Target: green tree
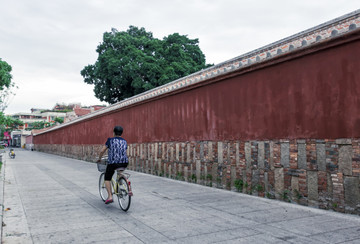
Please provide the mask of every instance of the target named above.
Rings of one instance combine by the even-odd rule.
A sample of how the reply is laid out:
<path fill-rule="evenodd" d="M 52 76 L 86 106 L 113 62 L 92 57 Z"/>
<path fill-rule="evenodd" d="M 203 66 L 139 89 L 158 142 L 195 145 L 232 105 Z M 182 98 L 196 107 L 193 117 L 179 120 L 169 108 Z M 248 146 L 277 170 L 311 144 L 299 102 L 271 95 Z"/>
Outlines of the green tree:
<path fill-rule="evenodd" d="M 3 61 L 0 57 L 0 90 L 2 90 L 5 88 L 9 88 L 10 86 L 12 77 L 10 73 L 12 70 L 12 68 L 7 62 Z"/>
<path fill-rule="evenodd" d="M 193 73 L 212 65 L 206 65 L 205 56 L 200 49 L 198 45 L 198 39 L 189 39 L 186 35 L 182 35 L 175 33 L 168 36 L 161 40 L 154 38 L 151 32 L 147 32 L 144 28 L 139 28 L 131 25 L 128 30 L 120 32 L 113 28 L 111 32 L 105 32 L 103 35 L 103 42 L 99 44 L 96 50 L 98 54 L 98 58 L 95 64 L 85 66 L 81 73 L 84 78 L 84 82 L 88 84 L 94 84 L 94 91 L 96 97 L 103 101 L 114 103 L 185 76 Z"/>
<path fill-rule="evenodd" d="M 0 112 L 0 139 L 3 139 L 3 133 L 6 131 L 10 131 L 18 129 L 19 127 L 20 126 L 24 125 L 23 122 L 18 119 L 15 119 L 10 116 L 5 116 L 3 112 Z"/>
<path fill-rule="evenodd" d="M 31 131 L 33 129 L 41 129 L 45 128 L 45 122 L 41 121 L 37 122 L 33 122 L 31 125 L 32 129 L 31 127 Z"/>
<path fill-rule="evenodd" d="M 64 118 L 58 117 L 56 117 L 54 121 L 60 124 L 62 124 L 64 122 Z"/>
<path fill-rule="evenodd" d="M 9 122 L 10 122 L 9 125 L 8 124 L 10 130 L 15 130 L 19 128 L 19 127 L 24 125 L 24 124 L 21 120 L 17 119 L 14 119 L 10 117 Z"/>
<path fill-rule="evenodd" d="M 8 63 L 4 61 L 0 58 L 0 110 L 1 112 L 4 111 L 7 106 L 7 100 L 11 94 L 14 94 L 11 92 L 11 88 L 14 87 L 14 83 L 12 81 L 12 76 L 11 74 L 12 68 Z"/>

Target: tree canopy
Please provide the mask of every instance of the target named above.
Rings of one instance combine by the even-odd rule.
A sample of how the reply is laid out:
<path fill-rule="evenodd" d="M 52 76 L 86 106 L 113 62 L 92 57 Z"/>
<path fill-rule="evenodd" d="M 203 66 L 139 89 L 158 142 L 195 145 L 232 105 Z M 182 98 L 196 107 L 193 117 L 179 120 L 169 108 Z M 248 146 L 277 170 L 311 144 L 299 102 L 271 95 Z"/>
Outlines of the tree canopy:
<path fill-rule="evenodd" d="M 139 28 L 131 25 L 128 30 L 120 32 L 113 28 L 111 32 L 105 32 L 103 35 L 103 42 L 99 44 L 96 50 L 98 54 L 98 58 L 95 64 L 85 66 L 81 73 L 84 78 L 85 83 L 94 85 L 95 96 L 101 100 L 110 103 L 115 103 L 124 99 L 154 88 L 188 75 L 210 66 L 206 64 L 205 56 L 200 49 L 198 39 L 190 39 L 185 35 L 181 35 L 177 33 L 171 34 L 161 40 L 154 38 L 152 33 L 147 31 L 143 28 Z"/>
<path fill-rule="evenodd" d="M 11 74 L 12 68 L 6 61 L 2 61 L 1 57 L 0 60 L 0 111 L 4 111 L 4 110 L 7 106 L 7 100 L 11 94 L 14 94 L 11 92 L 11 88 L 14 87 L 14 83 L 12 81 L 12 76 Z"/>
<path fill-rule="evenodd" d="M 12 68 L 7 62 L 3 61 L 0 57 L 0 90 L 2 90 L 5 88 L 9 88 L 10 86 L 12 77 L 10 73 L 12 70 Z"/>
<path fill-rule="evenodd" d="M 24 123 L 18 119 L 15 119 L 10 116 L 8 116 L 4 115 L 4 113 L 0 111 L 0 140 L 4 139 L 3 138 L 3 133 L 6 131 L 10 131 L 15 130 L 19 128 L 20 125 L 21 127 Z"/>

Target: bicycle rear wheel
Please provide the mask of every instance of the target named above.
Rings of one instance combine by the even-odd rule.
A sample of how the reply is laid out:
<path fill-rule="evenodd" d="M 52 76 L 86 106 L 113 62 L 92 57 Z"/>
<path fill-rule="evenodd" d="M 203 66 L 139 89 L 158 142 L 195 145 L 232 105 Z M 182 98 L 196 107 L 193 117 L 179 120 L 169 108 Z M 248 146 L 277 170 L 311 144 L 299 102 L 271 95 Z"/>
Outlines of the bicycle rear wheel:
<path fill-rule="evenodd" d="M 102 173 L 99 178 L 99 191 L 101 199 L 104 201 L 108 198 L 108 194 L 105 186 L 105 173 Z"/>
<path fill-rule="evenodd" d="M 127 181 L 124 176 L 121 176 L 118 181 L 117 184 L 118 200 L 120 207 L 123 211 L 127 211 L 130 207 L 131 201 L 131 197 L 129 194 L 129 186 Z"/>

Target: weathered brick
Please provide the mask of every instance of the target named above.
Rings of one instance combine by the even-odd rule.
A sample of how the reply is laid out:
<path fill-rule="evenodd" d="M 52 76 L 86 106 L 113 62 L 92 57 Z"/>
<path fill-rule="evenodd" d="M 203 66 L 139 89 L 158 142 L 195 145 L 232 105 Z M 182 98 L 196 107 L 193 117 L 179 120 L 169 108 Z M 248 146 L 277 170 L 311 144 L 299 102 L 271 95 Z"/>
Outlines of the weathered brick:
<path fill-rule="evenodd" d="M 326 165 L 327 171 L 329 171 L 333 173 L 338 171 L 338 154 L 339 156 L 338 149 L 338 145 L 332 140 L 325 140 L 326 144 L 325 142 L 326 161 Z"/>
<path fill-rule="evenodd" d="M 306 144 L 306 155 L 307 165 L 307 169 L 312 170 L 316 170 L 318 169 L 317 165 L 316 150 L 316 144 L 314 140 L 308 140 Z"/>
<path fill-rule="evenodd" d="M 291 142 L 290 140 L 289 147 L 290 147 L 289 150 L 290 155 L 289 156 L 289 164 L 291 169 L 297 169 L 298 167 L 298 162 L 297 164 L 298 157 L 297 159 L 298 155 L 297 144 L 296 140 L 292 140 Z"/>
<path fill-rule="evenodd" d="M 266 170 L 270 170 L 271 168 L 270 161 L 272 160 L 271 157 L 271 149 L 270 142 L 264 142 L 264 167 Z"/>
<path fill-rule="evenodd" d="M 251 167 L 254 171 L 255 170 L 258 168 L 258 142 L 256 141 L 252 141 L 251 144 Z"/>
<path fill-rule="evenodd" d="M 230 165 L 231 165 L 235 166 L 236 164 L 236 142 L 231 142 L 227 145 L 229 145 L 228 149 L 229 157 L 229 161 Z"/>
<path fill-rule="evenodd" d="M 343 174 L 341 173 L 332 173 L 331 176 L 333 192 L 332 200 L 337 206 L 335 209 L 338 211 L 344 211 L 345 204 L 344 193 Z"/>
<path fill-rule="evenodd" d="M 180 160 L 180 144 L 178 143 L 176 143 L 175 148 L 175 160 L 179 162 Z"/>
<path fill-rule="evenodd" d="M 277 142 L 273 144 L 273 154 L 274 166 L 275 168 L 279 168 L 282 167 L 281 164 L 281 147 L 279 142 Z"/>
<path fill-rule="evenodd" d="M 319 171 L 318 174 L 318 188 L 319 192 L 327 192 L 327 183 L 328 185 L 327 178 L 327 173 L 323 171 Z"/>
<path fill-rule="evenodd" d="M 239 166 L 241 169 L 245 169 L 246 167 L 246 157 L 245 146 L 245 142 L 240 142 L 239 145 Z"/>
<path fill-rule="evenodd" d="M 284 187 L 285 189 L 289 189 L 291 186 L 291 175 L 288 174 L 289 168 L 284 168 Z"/>

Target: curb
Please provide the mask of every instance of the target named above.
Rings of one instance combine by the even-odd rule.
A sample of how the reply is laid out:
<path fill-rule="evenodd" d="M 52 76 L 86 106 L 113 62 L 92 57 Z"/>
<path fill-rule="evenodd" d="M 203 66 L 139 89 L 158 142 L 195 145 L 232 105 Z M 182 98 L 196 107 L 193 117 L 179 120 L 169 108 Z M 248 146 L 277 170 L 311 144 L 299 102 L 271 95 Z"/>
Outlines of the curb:
<path fill-rule="evenodd" d="M 3 153 L 0 153 L 2 164 L 0 171 L 0 212 L 1 210 L 0 219 L 0 243 L 2 243 L 2 239 L 3 223 L 4 205 L 4 186 L 5 164 L 6 160 L 5 155 L 7 154 Z"/>

